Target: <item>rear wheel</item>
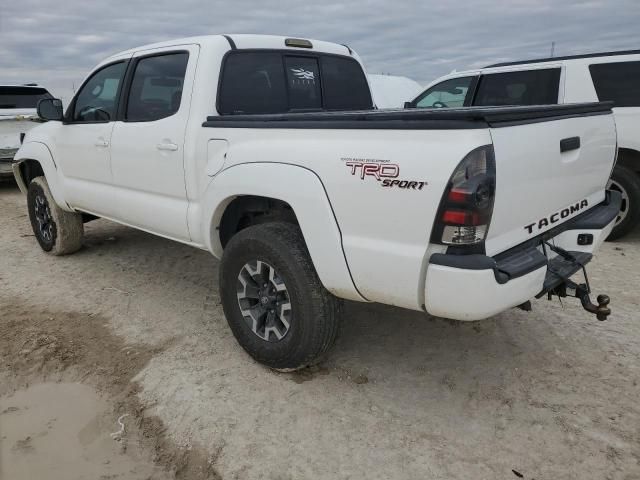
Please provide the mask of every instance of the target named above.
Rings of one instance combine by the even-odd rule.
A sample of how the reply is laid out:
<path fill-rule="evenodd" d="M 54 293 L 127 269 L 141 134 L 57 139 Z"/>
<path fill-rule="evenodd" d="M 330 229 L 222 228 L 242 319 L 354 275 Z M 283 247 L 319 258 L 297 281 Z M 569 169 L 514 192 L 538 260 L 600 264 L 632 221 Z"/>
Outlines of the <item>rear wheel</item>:
<path fill-rule="evenodd" d="M 41 176 L 33 179 L 29 184 L 27 198 L 28 211 L 33 231 L 39 244 L 44 251 L 56 255 L 70 254 L 80 249 L 82 245 L 83 229 L 82 214 L 64 211 L 56 203 L 52 196 L 45 177 Z"/>
<path fill-rule="evenodd" d="M 283 222 L 274 222 L 247 227 L 231 238 L 225 249 L 220 268 L 220 294 L 225 315 L 231 329 L 241 346 L 257 361 L 275 369 L 295 370 L 317 362 L 334 343 L 338 333 L 340 322 L 338 307 L 339 301 L 322 286 L 308 253 L 301 232 L 297 226 Z"/>
<path fill-rule="evenodd" d="M 622 237 L 632 231 L 640 219 L 640 178 L 637 173 L 627 167 L 621 165 L 617 165 L 614 170 L 608 184 L 608 189 L 620 192 L 622 196 L 622 205 L 613 230 L 606 240 L 615 240 Z"/>

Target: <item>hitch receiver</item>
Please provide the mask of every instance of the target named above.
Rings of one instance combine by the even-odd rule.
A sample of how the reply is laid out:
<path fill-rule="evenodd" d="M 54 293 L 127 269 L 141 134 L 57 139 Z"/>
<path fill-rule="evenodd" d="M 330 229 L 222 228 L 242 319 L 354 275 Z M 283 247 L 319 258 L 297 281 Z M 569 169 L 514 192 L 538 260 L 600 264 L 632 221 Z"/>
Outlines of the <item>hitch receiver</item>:
<path fill-rule="evenodd" d="M 593 304 L 590 298 L 591 289 L 585 265 L 591 258 L 590 254 L 588 258 L 580 260 L 577 257 L 581 254 L 578 252 L 569 252 L 551 243 L 545 241 L 542 246 L 546 256 L 546 247 L 556 253 L 563 261 L 563 263 L 575 268 L 565 269 L 565 272 L 560 272 L 548 266 L 554 276 L 564 280 L 546 292 L 550 301 L 555 293 L 559 298 L 567 297 L 567 291 L 571 290 L 571 296 L 578 298 L 585 310 L 595 315 L 599 321 L 605 321 L 612 311 L 608 307 L 610 300 L 609 295 L 598 295 L 596 299 L 599 305 Z M 584 276 L 585 283 L 577 284 L 569 279 L 570 275 L 581 269 Z"/>

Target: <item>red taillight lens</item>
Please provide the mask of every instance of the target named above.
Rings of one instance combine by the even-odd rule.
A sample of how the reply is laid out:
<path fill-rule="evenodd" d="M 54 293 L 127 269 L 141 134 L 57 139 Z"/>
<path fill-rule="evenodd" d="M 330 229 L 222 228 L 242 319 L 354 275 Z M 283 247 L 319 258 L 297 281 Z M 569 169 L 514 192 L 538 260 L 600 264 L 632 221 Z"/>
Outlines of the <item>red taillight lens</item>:
<path fill-rule="evenodd" d="M 481 219 L 479 215 L 475 212 L 470 211 L 450 210 L 445 210 L 442 216 L 442 220 L 445 224 L 450 225 L 478 225 L 481 223 Z"/>
<path fill-rule="evenodd" d="M 437 218 L 432 235 L 432 242 L 450 245 L 473 245 L 484 241 L 492 215 L 495 192 L 495 162 L 493 148 L 490 144 L 476 149 L 469 153 L 460 163 L 452 175 L 442 199 Z"/>

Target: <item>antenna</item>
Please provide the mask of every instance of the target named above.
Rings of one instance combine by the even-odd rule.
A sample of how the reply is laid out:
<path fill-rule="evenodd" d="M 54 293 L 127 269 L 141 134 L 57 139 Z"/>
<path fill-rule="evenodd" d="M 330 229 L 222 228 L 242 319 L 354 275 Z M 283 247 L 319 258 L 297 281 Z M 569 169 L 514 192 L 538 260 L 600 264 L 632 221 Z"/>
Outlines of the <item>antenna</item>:
<path fill-rule="evenodd" d="M 552 58 L 554 57 L 555 47 L 555 41 L 552 41 L 551 46 L 551 50 L 550 57 Z"/>

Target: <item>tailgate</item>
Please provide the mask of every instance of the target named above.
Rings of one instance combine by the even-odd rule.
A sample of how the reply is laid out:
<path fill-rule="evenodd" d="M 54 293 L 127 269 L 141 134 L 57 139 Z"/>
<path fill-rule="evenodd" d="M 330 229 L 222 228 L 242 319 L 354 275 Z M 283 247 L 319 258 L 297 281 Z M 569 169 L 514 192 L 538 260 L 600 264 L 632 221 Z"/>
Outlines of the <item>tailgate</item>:
<path fill-rule="evenodd" d="M 604 200 L 607 182 L 614 164 L 616 152 L 616 133 L 614 119 L 610 111 L 601 108 L 560 117 L 534 118 L 519 122 L 490 122 L 496 162 L 496 192 L 493 214 L 486 241 L 486 255 L 494 255 L 536 236 L 586 211 Z"/>

